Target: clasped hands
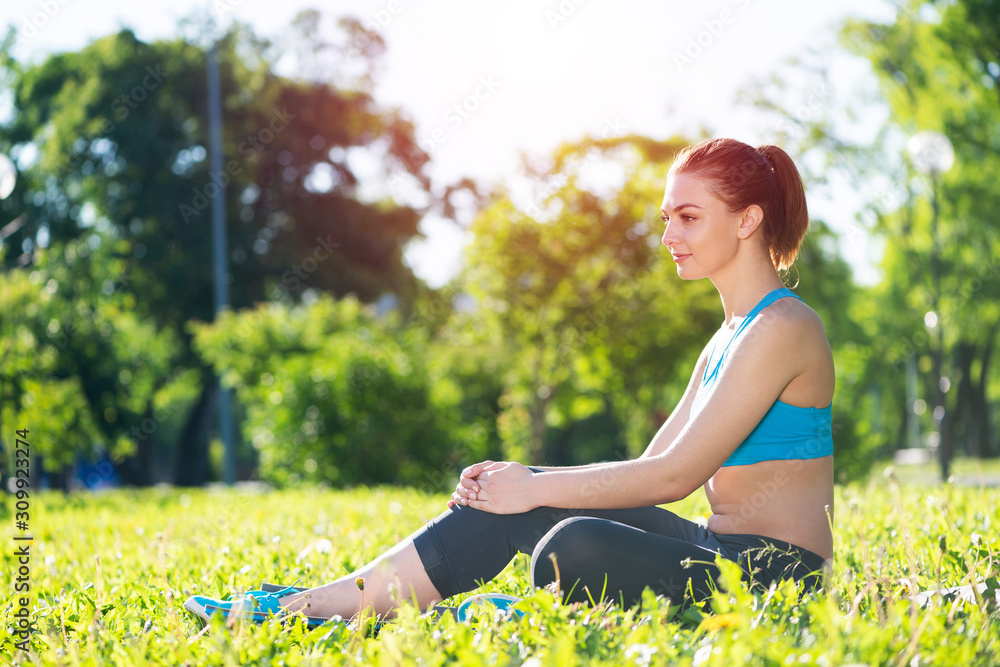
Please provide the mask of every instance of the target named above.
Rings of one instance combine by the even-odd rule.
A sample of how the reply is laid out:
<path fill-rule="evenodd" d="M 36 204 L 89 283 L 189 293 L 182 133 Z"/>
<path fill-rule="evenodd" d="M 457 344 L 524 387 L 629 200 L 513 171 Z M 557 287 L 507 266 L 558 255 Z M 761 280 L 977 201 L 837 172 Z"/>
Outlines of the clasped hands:
<path fill-rule="evenodd" d="M 465 468 L 448 504 L 449 508 L 459 505 L 494 513 L 505 514 L 526 512 L 538 506 L 532 502 L 530 490 L 535 475 L 530 469 L 516 462 L 496 462 L 488 460 Z"/>

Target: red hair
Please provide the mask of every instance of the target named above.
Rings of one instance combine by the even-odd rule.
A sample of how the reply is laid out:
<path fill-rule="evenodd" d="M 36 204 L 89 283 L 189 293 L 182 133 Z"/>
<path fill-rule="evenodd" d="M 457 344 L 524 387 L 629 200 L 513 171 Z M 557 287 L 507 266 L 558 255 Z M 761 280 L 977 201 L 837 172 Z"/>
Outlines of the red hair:
<path fill-rule="evenodd" d="M 737 213 L 755 204 L 761 207 L 763 214 L 761 229 L 773 264 L 778 271 L 785 271 L 793 264 L 800 244 L 808 228 L 808 214 L 803 184 L 795 164 L 785 151 L 774 145 L 762 145 L 755 148 L 738 140 L 724 138 L 708 140 L 686 148 L 677 155 L 669 170 L 670 174 L 691 174 L 703 177 L 714 194 L 723 201 L 731 212 Z"/>

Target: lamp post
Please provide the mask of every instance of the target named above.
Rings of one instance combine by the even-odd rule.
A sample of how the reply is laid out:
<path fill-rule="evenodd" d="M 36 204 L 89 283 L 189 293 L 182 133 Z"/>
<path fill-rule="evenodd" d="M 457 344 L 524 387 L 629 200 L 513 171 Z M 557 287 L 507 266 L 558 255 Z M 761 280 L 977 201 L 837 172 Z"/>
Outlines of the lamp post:
<path fill-rule="evenodd" d="M 16 169 L 12 161 L 4 154 L 0 152 L 0 200 L 6 199 L 13 191 L 16 184 L 16 178 L 17 174 Z M 3 375 L 0 375 L 0 449 L 5 449 L 3 446 L 5 432 L 2 427 L 2 406 L 5 399 L 5 385 L 3 381 Z M 0 230 L 0 242 L 5 238 L 6 224 Z M 5 358 L 4 360 L 4 366 L 9 367 Z"/>
<path fill-rule="evenodd" d="M 212 200 L 212 219 L 214 298 L 216 318 L 230 307 L 227 264 L 228 249 L 225 202 L 225 185 L 221 184 Z M 210 170 L 213 180 L 223 175 L 222 109 L 218 60 L 218 46 L 213 23 L 212 42 L 207 53 L 207 73 L 210 161 Z M 231 486 L 236 482 L 236 455 L 231 391 L 222 384 L 220 375 L 218 382 L 220 435 L 224 445 L 224 482 Z"/>
<path fill-rule="evenodd" d="M 937 387 L 937 400 L 933 412 L 938 434 L 938 455 L 943 481 L 949 478 L 951 457 L 950 446 L 945 431 L 945 410 L 946 394 L 950 386 L 950 380 L 943 375 L 944 337 L 940 303 L 941 290 L 940 286 L 941 276 L 938 185 L 939 177 L 950 169 L 954 162 L 954 150 L 948 138 L 940 133 L 932 131 L 921 131 L 909 139 L 907 149 L 916 170 L 928 175 L 931 184 L 932 226 L 932 244 L 930 258 L 932 277 L 932 310 L 925 315 L 925 324 L 936 331 L 936 342 L 933 358 L 933 371 Z"/>

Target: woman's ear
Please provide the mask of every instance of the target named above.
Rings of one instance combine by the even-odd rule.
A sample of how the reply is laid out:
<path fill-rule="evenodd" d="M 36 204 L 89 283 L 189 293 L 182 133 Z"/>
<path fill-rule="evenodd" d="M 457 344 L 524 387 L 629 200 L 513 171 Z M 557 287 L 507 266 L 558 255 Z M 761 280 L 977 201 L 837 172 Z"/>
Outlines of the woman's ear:
<path fill-rule="evenodd" d="M 759 205 L 754 204 L 750 206 L 745 210 L 740 222 L 738 229 L 738 237 L 741 239 L 748 239 L 754 234 L 760 225 L 763 219 L 763 211 Z"/>

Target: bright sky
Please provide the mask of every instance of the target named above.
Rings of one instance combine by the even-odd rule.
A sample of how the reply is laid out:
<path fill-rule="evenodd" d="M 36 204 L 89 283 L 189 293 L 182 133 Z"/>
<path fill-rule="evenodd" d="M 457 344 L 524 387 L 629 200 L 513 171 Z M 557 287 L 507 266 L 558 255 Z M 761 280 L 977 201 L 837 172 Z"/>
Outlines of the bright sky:
<path fill-rule="evenodd" d="M 835 26 L 847 16 L 884 19 L 891 14 L 887 5 L 863 0 L 806 3 L 799 0 L 709 0 L 697 3 L 674 0 L 514 0 L 489 4 L 467 0 L 341 0 L 334 2 L 251 0 L 7 0 L 0 4 L 0 26 L 15 24 L 20 36 L 15 55 L 36 60 L 53 51 L 78 49 L 93 39 L 128 25 L 145 41 L 172 35 L 179 19 L 200 8 L 216 11 L 223 24 L 235 17 L 254 26 L 259 35 L 280 34 L 301 9 L 316 7 L 332 18 L 348 13 L 380 28 L 388 43 L 385 68 L 375 93 L 383 102 L 400 106 L 415 119 L 418 138 L 432 155 L 434 181 L 444 184 L 465 175 L 493 183 L 514 176 L 521 152 L 544 156 L 561 142 L 608 131 L 645 134 L 661 139 L 706 128 L 713 134 L 762 144 L 778 131 L 733 102 L 738 90 L 777 71 L 785 60 L 809 47 L 828 46 L 832 59 L 842 61 L 847 77 L 865 72 L 835 47 Z M 428 239 L 410 246 L 406 256 L 416 272 L 432 285 L 440 285 L 457 272 L 466 235 L 449 222 L 427 218 L 421 227 Z M 857 208 L 809 198 L 812 212 L 843 232 L 853 224 Z M 877 252 L 873 243 L 846 253 L 863 281 Z M 802 90 L 802 105 L 836 103 L 829 93 L 818 98 L 807 80 Z"/>

